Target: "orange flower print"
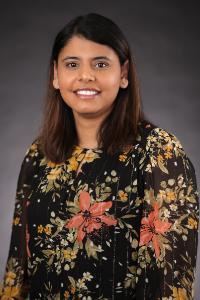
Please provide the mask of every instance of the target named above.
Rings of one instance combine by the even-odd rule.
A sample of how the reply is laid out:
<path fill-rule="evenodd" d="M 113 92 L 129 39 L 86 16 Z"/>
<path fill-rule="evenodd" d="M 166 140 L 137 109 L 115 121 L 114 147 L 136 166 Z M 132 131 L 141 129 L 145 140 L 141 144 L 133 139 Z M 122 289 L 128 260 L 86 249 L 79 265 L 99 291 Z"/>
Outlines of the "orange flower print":
<path fill-rule="evenodd" d="M 127 156 L 123 154 L 119 155 L 119 160 L 124 162 L 125 161 L 126 161 Z"/>
<path fill-rule="evenodd" d="M 159 208 L 158 203 L 153 204 L 154 209 L 153 211 L 149 213 L 148 217 L 143 217 L 141 221 L 140 240 L 139 246 L 140 245 L 146 245 L 152 240 L 156 256 L 158 258 L 160 254 L 160 248 L 159 244 L 158 237 L 159 234 L 163 234 L 169 229 L 172 224 L 168 222 L 159 220 L 158 216 L 159 212 Z"/>
<path fill-rule="evenodd" d="M 80 242 L 82 241 L 87 233 L 91 233 L 93 230 L 97 229 L 97 230 L 101 228 L 103 223 L 109 226 L 114 225 L 116 225 L 117 221 L 117 220 L 108 216 L 104 215 L 106 209 L 110 209 L 112 205 L 112 201 L 96 203 L 92 205 L 90 205 L 90 195 L 87 191 L 82 191 L 79 196 L 79 201 L 80 213 L 70 219 L 68 223 L 65 226 L 68 228 L 77 228 L 78 230 L 77 237 L 77 241 Z"/>

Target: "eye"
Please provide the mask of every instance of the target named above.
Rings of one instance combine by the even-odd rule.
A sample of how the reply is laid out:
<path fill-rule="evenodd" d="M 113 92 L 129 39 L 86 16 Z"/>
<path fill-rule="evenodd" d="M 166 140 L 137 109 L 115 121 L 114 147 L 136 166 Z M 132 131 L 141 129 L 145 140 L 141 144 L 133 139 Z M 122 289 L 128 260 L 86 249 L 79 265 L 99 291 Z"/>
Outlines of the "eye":
<path fill-rule="evenodd" d="M 101 66 L 104 65 L 106 67 L 109 65 L 103 62 L 99 62 L 95 65 L 100 65 L 100 68 L 105 68 L 103 67 Z"/>
<path fill-rule="evenodd" d="M 70 62 L 64 65 L 67 66 L 65 67 L 72 69 L 76 68 L 78 65 L 76 62 Z M 98 66 L 97 68 L 101 69 L 109 66 L 108 65 L 108 64 L 103 62 L 99 62 L 95 64 L 95 67 Z"/>
<path fill-rule="evenodd" d="M 65 65 L 65 66 L 69 68 L 75 68 L 77 64 L 78 63 L 72 62 L 68 63 Z"/>

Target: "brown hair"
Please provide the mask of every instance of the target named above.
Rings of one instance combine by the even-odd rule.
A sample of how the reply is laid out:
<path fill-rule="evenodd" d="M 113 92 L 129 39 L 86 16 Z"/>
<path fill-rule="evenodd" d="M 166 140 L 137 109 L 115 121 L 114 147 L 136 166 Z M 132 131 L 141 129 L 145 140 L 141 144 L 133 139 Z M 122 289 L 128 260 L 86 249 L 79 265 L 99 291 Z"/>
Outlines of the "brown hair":
<path fill-rule="evenodd" d="M 128 80 L 128 87 L 124 89 L 120 88 L 111 113 L 105 118 L 100 127 L 97 140 L 99 147 L 103 148 L 107 153 L 111 155 L 117 151 L 122 150 L 126 145 L 133 144 L 137 135 L 139 122 L 144 120 L 152 124 L 144 115 L 142 110 L 142 106 L 135 64 L 128 42 L 118 26 L 109 19 L 101 15 L 92 13 L 83 16 L 79 16 L 71 20 L 57 35 L 54 42 L 52 50 L 48 72 L 47 92 L 45 98 L 43 114 L 43 121 L 37 138 L 44 155 L 53 162 L 57 163 L 62 162 L 71 156 L 73 148 L 78 142 L 74 119 L 72 110 L 64 101 L 61 96 L 60 91 L 53 87 L 53 73 L 54 61 L 58 61 L 58 56 L 61 50 L 73 36 L 78 35 L 95 42 L 106 45 L 112 48 L 118 56 L 121 66 L 128 59 L 129 63 Z"/>

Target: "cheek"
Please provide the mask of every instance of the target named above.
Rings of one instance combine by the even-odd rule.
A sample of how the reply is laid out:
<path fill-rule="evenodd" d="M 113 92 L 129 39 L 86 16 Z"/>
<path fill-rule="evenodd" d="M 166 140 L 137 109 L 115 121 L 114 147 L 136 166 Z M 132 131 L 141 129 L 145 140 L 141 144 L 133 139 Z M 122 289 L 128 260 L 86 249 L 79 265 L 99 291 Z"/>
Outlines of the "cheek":
<path fill-rule="evenodd" d="M 60 89 L 65 90 L 70 89 L 71 83 L 72 80 L 68 78 L 70 77 L 68 76 L 65 74 L 66 75 L 62 75 L 58 76 L 58 80 Z"/>
<path fill-rule="evenodd" d="M 60 93 L 64 101 L 70 106 L 70 103 L 71 95 L 73 91 L 73 86 L 71 81 L 72 80 L 66 77 L 68 76 L 63 76 L 61 77 L 62 76 L 58 77 L 59 87 Z"/>
<path fill-rule="evenodd" d="M 61 66 L 58 72 L 58 81 L 60 89 L 62 89 L 66 90 L 72 86 L 72 83 L 74 79 L 74 75 L 73 74 L 69 74 L 69 72 L 68 72 L 63 68 Z"/>
<path fill-rule="evenodd" d="M 106 76 L 102 79 L 104 82 L 104 87 L 108 89 L 115 89 L 119 88 L 120 82 L 120 75 L 114 73 L 116 72 L 114 70 L 113 73 L 106 77 Z"/>
<path fill-rule="evenodd" d="M 105 93 L 109 96 L 110 100 L 112 100 L 113 101 L 116 97 L 118 93 L 120 86 L 120 77 L 116 76 L 110 76 L 108 79 L 108 76 L 106 81 L 105 79 L 105 85 L 104 83 L 103 91 L 105 91 Z"/>

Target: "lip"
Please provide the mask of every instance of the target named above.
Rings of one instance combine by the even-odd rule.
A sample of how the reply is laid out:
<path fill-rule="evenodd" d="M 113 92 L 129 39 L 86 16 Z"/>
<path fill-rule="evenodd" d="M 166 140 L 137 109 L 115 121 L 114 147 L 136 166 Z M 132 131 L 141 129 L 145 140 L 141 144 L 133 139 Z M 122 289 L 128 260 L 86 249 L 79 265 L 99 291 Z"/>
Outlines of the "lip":
<path fill-rule="evenodd" d="M 89 88 L 85 87 L 86 88 L 81 88 L 74 90 L 74 94 L 75 93 L 78 91 L 84 90 L 91 91 L 95 91 L 99 93 L 100 93 L 100 90 L 98 89 L 93 88 Z"/>

